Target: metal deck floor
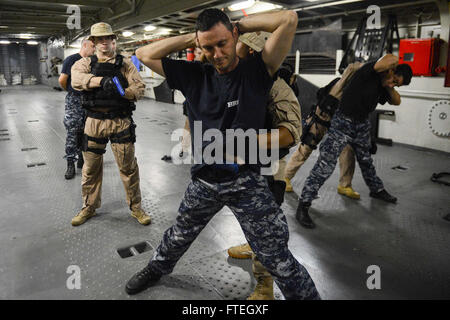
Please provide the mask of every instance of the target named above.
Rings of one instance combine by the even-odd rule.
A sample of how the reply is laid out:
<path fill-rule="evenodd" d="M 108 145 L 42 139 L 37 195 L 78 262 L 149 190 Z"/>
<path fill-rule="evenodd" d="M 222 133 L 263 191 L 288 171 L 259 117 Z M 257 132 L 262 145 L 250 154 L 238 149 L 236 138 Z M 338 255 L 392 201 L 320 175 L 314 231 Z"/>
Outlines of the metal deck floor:
<path fill-rule="evenodd" d="M 170 133 L 184 124 L 181 106 L 161 103 L 146 99 L 139 102 L 134 117 L 137 127 L 136 154 L 140 170 L 143 207 L 152 216 L 153 222 L 148 226 L 139 225 L 129 214 L 122 185 L 110 147 L 105 154 L 102 203 L 98 215 L 79 227 L 71 227 L 70 220 L 81 209 L 80 171 L 73 180 L 64 180 L 66 164 L 63 159 L 65 135 L 63 120 L 65 94 L 44 86 L 28 86 L 2 87 L 0 100 L 0 299 L 244 299 L 252 292 L 255 282 L 251 272 L 251 262 L 232 259 L 227 256 L 227 248 L 245 241 L 239 226 L 231 212 L 226 208 L 216 215 L 178 264 L 171 275 L 163 277 L 157 285 L 131 298 L 124 291 L 125 282 L 146 264 L 154 249 L 123 259 L 116 250 L 145 240 L 153 249 L 159 244 L 163 233 L 173 222 L 180 202 L 190 178 L 188 165 L 177 165 L 160 160 L 177 142 L 170 142 Z M 450 299 L 450 223 L 442 218 L 450 212 L 450 188 L 430 181 L 431 173 L 450 170 L 449 154 L 416 150 L 403 146 L 392 147 L 380 146 L 374 158 L 377 170 L 387 189 L 399 199 L 396 205 L 386 204 L 370 198 L 358 167 L 355 174 L 354 188 L 362 194 L 359 202 L 336 194 L 338 169 L 320 190 L 320 198 L 314 202 L 311 213 L 318 227 L 314 230 L 303 229 L 295 220 L 296 194 L 287 194 L 283 206 L 290 228 L 290 249 L 299 261 L 305 265 L 314 280 L 323 299 Z M 381 290 L 368 290 L 366 283 L 369 275 L 366 268 L 375 264 L 381 269 Z M 298 192 L 318 156 L 314 153 L 293 180 L 294 189 Z M 66 283 L 71 274 L 66 272 L 70 265 L 80 266 L 81 274 L 81 289 L 68 289 Z M 391 170 L 396 165 L 407 167 L 406 171 Z M 282 299 L 280 292 L 276 290 L 276 299 Z"/>

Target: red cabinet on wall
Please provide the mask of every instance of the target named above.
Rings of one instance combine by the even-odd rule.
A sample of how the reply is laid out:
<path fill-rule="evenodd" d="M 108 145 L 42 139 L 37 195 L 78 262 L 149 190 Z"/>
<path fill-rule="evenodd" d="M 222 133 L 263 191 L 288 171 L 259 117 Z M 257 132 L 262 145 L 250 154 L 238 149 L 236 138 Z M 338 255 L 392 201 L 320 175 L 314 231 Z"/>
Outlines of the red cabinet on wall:
<path fill-rule="evenodd" d="M 399 63 L 407 63 L 412 69 L 414 75 L 431 76 L 436 75 L 435 69 L 439 64 L 439 53 L 442 40 L 437 38 L 432 38 L 428 39 L 400 39 L 399 56 Z"/>

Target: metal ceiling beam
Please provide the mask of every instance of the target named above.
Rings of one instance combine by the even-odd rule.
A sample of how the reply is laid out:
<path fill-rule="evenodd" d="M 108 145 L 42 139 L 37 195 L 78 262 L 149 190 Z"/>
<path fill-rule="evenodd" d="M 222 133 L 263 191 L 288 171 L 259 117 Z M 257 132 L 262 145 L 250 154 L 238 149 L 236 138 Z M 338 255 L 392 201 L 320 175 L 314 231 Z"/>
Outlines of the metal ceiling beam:
<path fill-rule="evenodd" d="M 299 17 L 299 22 L 307 21 L 326 18 L 340 16 L 345 15 L 358 14 L 366 12 L 367 8 L 363 8 L 365 9 L 359 9 L 328 14 L 322 14 L 317 16 L 311 17 L 307 17 L 305 18 Z M 435 3 L 435 0 L 418 0 L 418 1 L 402 3 L 383 6 L 380 7 L 380 9 L 384 10 L 405 7 L 411 7 L 418 6 L 424 4 Z"/>
<path fill-rule="evenodd" d="M 60 11 L 38 10 L 31 10 L 29 9 L 23 10 L 19 8 L 15 8 L 11 10 L 8 8 L 9 9 L 5 9 L 1 8 L 0 14 L 22 15 L 29 16 L 47 16 L 56 17 L 54 16 L 68 17 L 72 15 L 71 13 L 67 13 L 66 11 Z M 86 17 L 96 17 L 98 14 L 94 12 L 88 12 L 82 11 L 81 14 L 81 18 Z"/>
<path fill-rule="evenodd" d="M 8 29 L 0 29 L 0 34 L 14 34 L 29 33 L 33 35 L 33 36 L 48 35 L 52 35 L 61 34 L 52 29 L 32 29 L 14 28 L 10 28 Z"/>
<path fill-rule="evenodd" d="M 195 16 L 199 14 L 203 9 L 203 8 L 196 10 L 188 12 L 184 12 L 184 10 L 191 9 L 193 8 L 187 8 L 182 11 L 181 10 L 176 12 L 170 12 L 163 16 L 158 17 L 156 18 L 162 21 L 152 22 L 152 25 L 157 26 L 162 26 L 167 24 L 176 25 L 180 25 L 180 28 L 194 27 L 196 19 Z M 219 6 L 225 7 L 234 2 L 232 1 L 225 1 Z M 182 21 L 179 20 L 192 19 L 194 20 L 192 22 Z M 170 16 L 171 15 L 177 13 L 178 15 L 174 17 Z M 202 4 L 215 2 L 216 1 L 209 1 Z"/>
<path fill-rule="evenodd" d="M 56 30 L 55 26 L 34 26 L 24 25 L 22 26 L 9 26 L 6 28 L 5 29 L 2 25 L 0 28 L 0 31 L 6 30 L 11 30 L 18 29 L 25 30 L 28 32 L 32 32 L 38 30 Z"/>
<path fill-rule="evenodd" d="M 59 16 L 27 16 L 26 18 L 22 18 L 15 15 L 10 15 L 3 13 L 5 12 L 0 12 L 0 24 L 5 24 L 8 22 L 18 22 L 25 23 L 35 21 L 39 21 L 43 22 L 47 21 L 56 23 L 60 24 L 64 24 L 69 20 L 65 17 Z M 84 19 L 93 18 L 91 17 L 84 17 Z"/>
<path fill-rule="evenodd" d="M 136 7 L 136 1 L 134 0 L 125 0 L 129 6 L 128 10 L 122 12 L 118 14 L 108 18 L 108 21 L 116 20 L 117 19 L 130 14 L 135 13 Z"/>
<path fill-rule="evenodd" d="M 141 2 L 136 3 L 136 8 L 135 13 L 129 15 L 121 18 L 118 23 L 112 23 L 113 30 L 116 32 L 134 25 L 144 24 L 153 19 L 175 12 L 184 11 L 182 10 L 190 9 L 202 4 L 215 2 L 217 0 L 186 0 L 182 1 L 176 0 L 156 0 L 148 1 L 141 0 Z M 82 31 L 78 32 L 74 37 L 70 37 L 67 41 L 71 42 L 89 31 L 89 27 L 85 27 Z M 107 21 L 112 16 L 101 11 L 99 18 L 100 21 Z"/>
<path fill-rule="evenodd" d="M 310 10 L 316 8 L 321 8 L 320 5 L 325 5 L 325 7 L 329 7 L 333 6 L 329 4 L 334 3 L 336 3 L 336 5 L 342 5 L 352 3 L 364 2 L 364 0 L 326 0 L 328 1 L 324 1 L 310 2 L 305 4 L 299 5 L 294 5 L 289 8 L 292 10 L 297 11 Z M 364 5 L 367 6 L 367 4 Z"/>
<path fill-rule="evenodd" d="M 294 5 L 286 3 L 284 3 L 280 1 L 275 1 L 270 0 L 266 1 L 271 3 L 271 4 L 283 6 L 284 8 L 289 9 L 294 6 Z"/>
<path fill-rule="evenodd" d="M 53 21 L 47 21 L 37 20 L 31 21 L 9 20 L 1 19 L 1 21 L 2 25 L 13 26 L 21 25 L 26 26 L 40 26 L 44 25 L 55 28 L 58 28 L 58 26 L 66 26 L 66 21 L 61 22 Z"/>
<path fill-rule="evenodd" d="M 176 0 L 161 0 L 157 1 L 147 1 L 143 4 L 141 9 L 137 16 L 129 16 L 112 25 L 114 30 L 121 30 L 131 25 L 141 24 L 156 18 L 177 12 L 183 11 L 183 10 L 195 8 L 197 6 L 215 2 L 215 0 L 186 0 L 182 1 Z M 101 15 L 101 19 L 108 19 L 108 17 L 104 15 Z"/>
<path fill-rule="evenodd" d="M 51 19 L 47 17 L 36 17 L 32 19 L 27 19 L 26 21 L 17 19 L 6 19 L 0 18 L 0 25 L 8 26 L 20 24 L 21 25 L 47 25 L 62 26 L 66 26 L 67 24 L 67 20 L 59 20 Z M 96 19 L 92 17 L 86 17 L 82 20 L 86 21 L 87 19 L 92 21 L 96 21 Z"/>
<path fill-rule="evenodd" d="M 175 12 L 170 12 L 164 16 L 157 17 L 163 21 L 154 22 L 152 25 L 159 26 L 167 24 L 182 25 L 181 28 L 186 28 L 191 27 L 192 29 L 195 25 L 196 16 L 204 9 L 202 8 L 188 12 L 179 11 Z M 228 1 L 223 0 L 219 5 L 215 5 L 216 7 L 219 6 L 225 8 L 237 1 L 230 0 Z M 278 1 L 270 1 L 270 3 L 281 5 L 287 8 L 292 6 L 282 2 Z M 193 22 L 179 21 L 181 19 L 186 19 L 188 18 L 193 19 Z M 171 17 L 170 15 L 175 13 L 179 13 L 179 15 L 175 17 Z M 201 4 L 211 3 L 214 1 L 206 1 Z M 192 8 L 187 8 L 190 9 Z M 183 9 L 186 10 L 188 9 Z"/>
<path fill-rule="evenodd" d="M 35 5 L 39 4 L 58 5 L 68 6 L 69 5 L 74 5 L 91 7 L 104 8 L 109 8 L 112 1 L 104 2 L 97 0 L 36 0 L 1 0 L 0 4 L 6 3 L 4 4 L 21 5 Z"/>
<path fill-rule="evenodd" d="M 233 0 L 225 1 L 221 1 L 220 5 L 214 0 L 204 1 L 206 0 L 190 0 L 180 1 L 172 0 L 160 1 L 149 2 L 143 1 L 136 3 L 136 14 L 128 17 L 117 23 L 112 24 L 114 31 L 119 31 L 130 27 L 130 26 L 148 23 L 150 22 L 156 26 L 172 25 L 172 27 L 177 26 L 181 29 L 192 27 L 193 29 L 195 22 L 195 16 L 202 11 L 204 6 L 208 4 L 225 7 L 234 2 Z M 110 19 L 105 15 L 101 15 L 100 20 L 108 21 Z M 186 18 L 194 19 L 192 23 L 185 21 L 180 21 L 180 19 L 188 19 Z M 174 17 L 168 16 L 175 13 L 180 13 L 180 15 Z M 160 19 L 162 21 L 152 22 L 150 21 L 156 18 Z M 190 12 L 183 12 L 186 10 L 190 10 Z M 196 6 L 200 9 L 195 10 Z M 285 6 L 287 4 L 279 3 Z"/>

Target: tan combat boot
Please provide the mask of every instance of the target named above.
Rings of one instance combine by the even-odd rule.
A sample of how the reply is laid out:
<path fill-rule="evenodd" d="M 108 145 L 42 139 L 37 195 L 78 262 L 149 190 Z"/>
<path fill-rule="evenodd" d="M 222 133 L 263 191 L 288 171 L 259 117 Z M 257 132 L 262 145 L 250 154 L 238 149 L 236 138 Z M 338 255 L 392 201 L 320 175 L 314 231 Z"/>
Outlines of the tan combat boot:
<path fill-rule="evenodd" d="M 262 277 L 257 277 L 257 284 L 254 291 L 247 299 L 248 300 L 274 300 L 273 285 L 273 280 L 271 276 L 266 276 Z"/>
<path fill-rule="evenodd" d="M 84 207 L 72 220 L 71 222 L 72 226 L 78 226 L 82 224 L 87 220 L 93 216 L 95 215 L 95 209 L 91 209 L 88 207 Z"/>
<path fill-rule="evenodd" d="M 350 198 L 355 199 L 360 199 L 360 194 L 352 189 L 352 187 L 343 187 L 339 185 L 338 186 L 337 191 L 339 194 L 344 195 Z"/>
<path fill-rule="evenodd" d="M 228 253 L 230 257 L 238 259 L 248 259 L 252 258 L 252 250 L 248 243 L 246 243 L 241 245 L 232 247 L 228 249 Z"/>
<path fill-rule="evenodd" d="M 137 219 L 139 223 L 143 225 L 147 225 L 151 223 L 151 217 L 145 213 L 145 211 L 141 209 L 136 209 L 131 212 L 131 216 Z"/>

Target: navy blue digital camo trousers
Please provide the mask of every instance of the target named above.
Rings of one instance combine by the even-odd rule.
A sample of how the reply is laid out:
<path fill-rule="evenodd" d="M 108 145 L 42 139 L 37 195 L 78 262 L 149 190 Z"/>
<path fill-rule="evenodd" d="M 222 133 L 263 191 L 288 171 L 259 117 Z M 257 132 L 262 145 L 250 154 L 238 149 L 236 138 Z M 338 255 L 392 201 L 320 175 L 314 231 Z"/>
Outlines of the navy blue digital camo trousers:
<path fill-rule="evenodd" d="M 286 299 L 321 299 L 312 279 L 307 271 L 293 256 L 288 247 L 289 232 L 285 216 L 275 200 L 264 177 L 250 170 L 240 172 L 236 179 L 226 183 L 210 183 L 194 178 L 189 185 L 181 202 L 175 224 L 166 231 L 160 244 L 149 263 L 150 269 L 160 274 L 167 274 L 171 273 L 175 265 L 213 216 L 225 206 L 229 207 L 236 217 L 250 246 L 263 266 L 270 272 Z"/>
<path fill-rule="evenodd" d="M 84 129 L 85 117 L 85 109 L 82 108 L 81 103 L 81 95 L 70 92 L 66 95 L 65 102 L 65 113 L 63 122 L 66 129 L 66 133 L 65 154 L 64 158 L 70 161 L 76 161 L 81 153 L 81 137 L 83 133 Z"/>
<path fill-rule="evenodd" d="M 319 148 L 320 154 L 318 159 L 305 182 L 300 199 L 304 203 L 310 203 L 316 198 L 320 188 L 331 175 L 335 168 L 337 160 L 343 149 L 349 143 L 354 151 L 365 182 L 372 192 L 377 192 L 385 189 L 381 180 L 377 175 L 370 152 L 371 141 L 369 120 L 362 122 L 356 122 L 348 118 L 338 111 L 332 119 L 330 128 Z"/>

